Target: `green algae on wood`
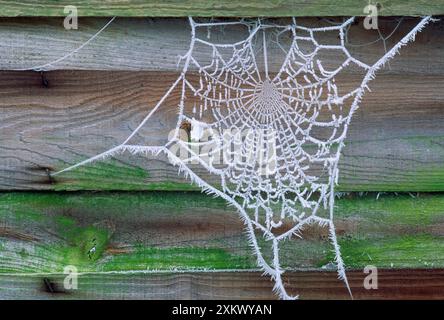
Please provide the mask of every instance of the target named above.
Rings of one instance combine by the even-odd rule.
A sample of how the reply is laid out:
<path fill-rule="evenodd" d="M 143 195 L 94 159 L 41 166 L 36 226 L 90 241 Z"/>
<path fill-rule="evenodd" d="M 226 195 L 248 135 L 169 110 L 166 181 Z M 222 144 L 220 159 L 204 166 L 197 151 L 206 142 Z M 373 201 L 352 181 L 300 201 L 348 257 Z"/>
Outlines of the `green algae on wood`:
<path fill-rule="evenodd" d="M 161 180 L 151 179 L 150 171 L 138 165 L 112 159 L 107 159 L 82 166 L 52 178 L 50 188 L 55 191 L 200 191 L 200 188 L 178 174 L 178 179 L 174 182 L 165 177 Z M 336 188 L 337 191 L 346 191 L 359 192 L 363 191 L 378 192 L 440 192 L 444 190 L 444 166 L 441 161 L 429 162 L 426 168 L 422 166 L 407 168 L 390 168 L 390 176 L 383 170 L 378 183 L 376 178 L 367 179 L 360 173 L 347 173 L 350 164 L 346 161 L 358 162 L 363 160 L 348 154 L 340 163 L 340 173 L 339 184 Z M 418 146 L 422 145 L 432 154 L 440 154 L 441 146 L 437 141 L 444 139 L 444 135 L 437 137 L 413 137 L 403 139 L 403 145 L 410 146 L 415 150 L 421 151 Z M 52 172 L 66 168 L 69 164 L 59 162 Z M 350 142 L 349 148 L 354 145 L 362 144 L 362 140 L 357 142 Z M 83 158 L 72 163 L 80 162 Z"/>
<path fill-rule="evenodd" d="M 346 183 L 342 183 L 340 178 L 339 184 L 336 188 L 337 191 L 370 192 L 442 192 L 444 189 L 444 165 L 440 163 L 434 165 L 430 164 L 427 168 L 413 169 L 409 170 L 393 168 L 392 174 L 397 173 L 397 177 L 393 182 L 386 180 L 387 176 L 385 173 L 381 178 L 381 184 L 370 180 L 367 184 L 361 178 L 355 182 L 350 178 L 348 176 Z"/>
<path fill-rule="evenodd" d="M 342 239 L 340 242 L 342 255 L 346 263 L 349 268 L 362 268 L 367 265 L 373 265 L 379 268 L 442 268 L 444 264 L 444 236 L 435 236 L 428 234 L 418 234 L 416 235 L 396 235 L 373 239 L 369 237 L 361 239 Z M 335 258 L 331 252 L 323 262 L 331 261 Z"/>
<path fill-rule="evenodd" d="M 52 178 L 53 191 L 99 191 L 159 191 L 196 191 L 200 189 L 190 183 L 183 182 L 163 181 L 154 182 L 149 180 L 149 171 L 138 166 L 134 166 L 111 159 L 108 159 L 103 161 L 92 163 L 61 174 Z M 59 165 L 58 167 L 62 168 L 67 165 Z"/>
<path fill-rule="evenodd" d="M 0 273 L 15 273 L 62 272 L 65 266 L 74 265 L 82 272 L 149 270 L 244 269 L 255 268 L 255 259 L 243 231 L 243 226 L 236 212 L 221 199 L 194 192 L 142 192 L 134 193 L 114 192 L 92 193 L 60 193 L 41 192 L 37 193 L 0 193 Z M 372 193 L 361 196 L 354 194 L 346 195 L 336 201 L 335 220 L 345 262 L 351 268 L 361 268 L 368 264 L 387 267 L 444 267 L 444 226 L 444 194 L 379 194 Z M 283 265 L 290 268 L 318 268 L 334 261 L 327 233 L 308 232 L 303 240 L 296 239 L 282 244 L 281 253 Z M 259 238 L 259 245 L 263 248 L 266 259 L 270 256 L 269 245 L 265 239 Z"/>
<path fill-rule="evenodd" d="M 297 1 L 293 0 L 271 1 L 245 0 L 241 2 L 197 0 L 169 1 L 162 2 L 151 0 L 132 0 L 128 1 L 118 0 L 97 0 L 89 1 L 83 0 L 74 2 L 66 0 L 59 1 L 47 0 L 24 0 L 20 2 L 5 0 L 0 2 L 2 7 L 1 16 L 65 16 L 64 7 L 70 5 L 75 5 L 79 16 L 114 16 L 137 17 L 185 17 L 189 16 L 210 17 L 255 17 L 259 16 L 272 17 L 305 16 L 339 16 L 356 15 L 361 16 L 365 15 L 364 8 L 370 3 L 365 0 L 343 0 L 334 2 L 327 0 Z M 394 16 L 411 15 L 419 16 L 426 15 L 438 15 L 444 13 L 444 2 L 440 0 L 429 1 L 397 0 L 379 0 L 379 15 L 384 16 L 390 15 Z"/>
<path fill-rule="evenodd" d="M 102 186 L 107 190 L 147 190 L 157 188 L 165 190 L 180 190 L 194 188 L 178 172 L 178 168 L 171 165 L 166 156 L 148 156 L 123 154 L 52 177 L 48 174 L 61 170 L 115 146 L 122 137 L 127 137 L 153 105 L 164 93 L 164 89 L 177 77 L 176 73 L 163 71 L 164 65 L 159 72 L 71 71 L 55 71 L 48 75 L 56 86 L 50 90 L 37 86 L 38 75 L 31 72 L 4 72 L 0 85 L 5 88 L 3 100 L 4 112 L 3 117 L 10 120 L 1 139 L 0 153 L 7 163 L 0 167 L 0 188 L 5 191 L 16 190 L 87 190 L 100 191 Z M 374 86 L 370 99 L 365 99 L 359 113 L 352 123 L 339 166 L 339 191 L 444 191 L 443 167 L 444 151 L 442 144 L 444 137 L 444 114 L 439 102 L 444 100 L 444 71 L 444 62 L 432 70 L 434 74 L 430 75 L 430 61 L 440 54 L 444 41 L 436 41 L 444 23 L 435 23 L 421 34 L 420 47 L 428 46 L 427 50 L 421 50 L 414 45 L 406 49 L 410 58 L 418 62 L 418 68 L 412 71 L 407 59 L 397 59 L 398 67 L 389 74 L 381 74 Z M 169 103 L 159 109 L 158 120 L 148 126 L 143 145 L 156 145 L 165 143 L 170 129 L 175 126 L 177 104 Z M 199 175 L 206 181 L 216 185 L 221 182 L 219 177 L 193 165 Z M 65 31 L 60 24 L 42 22 L 39 29 L 61 28 L 61 39 Z M 343 80 L 349 85 L 357 85 L 360 81 L 358 75 L 348 74 Z M 92 20 L 85 32 L 86 37 L 104 22 Z M 135 42 L 146 35 L 145 27 L 151 30 L 145 21 L 137 33 Z M 130 31 L 139 23 L 134 21 L 122 30 L 118 27 L 121 37 L 125 38 L 125 30 Z M 124 112 L 123 105 L 131 105 L 131 113 Z M 21 28 L 19 21 L 11 21 L 17 30 Z M 376 55 L 377 49 L 365 53 L 369 57 Z M 401 27 L 410 30 L 413 20 Z M 388 100 L 392 102 L 390 108 L 381 107 Z M 153 62 L 156 66 L 163 61 L 161 56 Z M 176 43 L 171 43 L 166 51 L 174 50 Z M 23 96 L 24 104 L 17 102 L 17 97 Z M 73 42 L 65 39 L 66 45 L 71 48 Z M 24 129 L 33 135 L 23 136 Z M 139 55 L 146 56 L 141 46 Z M 186 36 L 181 43 L 188 42 L 188 32 Z M 157 30 L 169 24 L 165 22 Z M 35 29 L 31 24 L 26 29 Z M 105 164 L 102 171 L 99 164 Z"/>
<path fill-rule="evenodd" d="M 354 216 L 359 217 L 377 225 L 384 224 L 388 227 L 398 225 L 428 226 L 441 222 L 444 217 L 444 194 L 434 194 L 412 193 L 405 194 L 381 193 L 372 193 L 362 196 L 352 194 L 336 201 L 335 208 L 336 212 L 335 217 L 339 219 L 346 219 Z"/>
<path fill-rule="evenodd" d="M 137 246 L 133 252 L 115 255 L 110 259 L 105 262 L 101 268 L 106 271 L 143 270 L 191 270 L 195 269 L 202 270 L 208 269 L 212 270 L 223 269 L 246 269 L 255 268 L 254 258 L 250 256 L 240 256 L 231 254 L 225 250 L 218 248 L 181 247 L 169 248 L 157 248 Z"/>

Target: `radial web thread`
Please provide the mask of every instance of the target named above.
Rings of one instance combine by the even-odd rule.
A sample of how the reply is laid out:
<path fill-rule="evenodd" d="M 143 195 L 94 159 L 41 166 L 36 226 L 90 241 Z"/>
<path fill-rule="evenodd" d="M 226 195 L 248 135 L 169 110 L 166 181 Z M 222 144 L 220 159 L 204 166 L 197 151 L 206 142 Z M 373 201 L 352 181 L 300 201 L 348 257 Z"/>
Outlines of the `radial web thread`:
<path fill-rule="evenodd" d="M 135 154 L 158 155 L 162 153 L 183 173 L 206 192 L 223 198 L 237 209 L 243 222 L 251 245 L 257 257 L 257 263 L 274 281 L 274 291 L 283 299 L 297 298 L 286 292 L 283 277 L 285 270 L 281 264 L 279 252 L 281 243 L 295 236 L 299 238 L 304 227 L 315 224 L 328 228 L 329 238 L 333 247 L 338 274 L 351 294 L 333 222 L 334 200 L 334 188 L 338 181 L 338 164 L 351 119 L 376 72 L 433 19 L 424 16 L 417 25 L 375 63 L 370 65 L 352 56 L 346 46 L 346 31 L 355 19 L 351 18 L 341 24 L 318 28 L 300 26 L 294 18 L 288 25 L 265 24 L 261 21 L 245 22 L 199 23 L 190 18 L 191 38 L 189 50 L 180 60 L 181 74 L 143 120 L 121 144 L 105 152 L 53 174 L 57 175 L 88 163 L 124 152 Z M 157 146 L 140 145 L 131 142 L 141 129 L 176 89 L 180 93 L 177 122 L 172 136 L 166 144 Z M 248 27 L 248 37 L 234 43 L 215 43 L 200 35 L 200 30 L 218 26 L 228 26 L 238 24 Z M 268 36 L 273 30 L 280 34 L 286 34 L 290 40 L 279 70 L 273 74 L 269 71 Z M 359 86 L 345 92 L 337 78 L 344 69 L 351 66 L 362 69 L 363 78 Z M 333 69 L 327 67 L 319 57 L 325 51 L 345 57 L 343 61 Z M 192 163 L 203 167 L 207 173 L 217 177 L 218 184 L 211 184 L 193 170 Z M 339 42 L 335 44 L 320 44 L 318 34 L 334 32 Z M 184 140 L 181 128 L 184 122 L 191 125 L 190 137 Z M 186 157 L 180 156 L 175 152 L 178 148 L 186 151 Z M 264 246 L 271 248 L 267 258 L 264 254 Z M 202 51 L 208 52 L 208 57 L 202 61 Z M 273 148 L 263 147 L 271 140 Z M 309 44 L 310 50 L 303 50 Z"/>

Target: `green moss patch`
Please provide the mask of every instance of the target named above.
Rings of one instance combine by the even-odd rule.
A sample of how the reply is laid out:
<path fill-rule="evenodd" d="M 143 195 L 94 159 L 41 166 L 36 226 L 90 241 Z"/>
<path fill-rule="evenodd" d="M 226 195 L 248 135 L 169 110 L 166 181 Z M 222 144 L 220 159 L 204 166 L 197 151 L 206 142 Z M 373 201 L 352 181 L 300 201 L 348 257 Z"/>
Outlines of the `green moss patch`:
<path fill-rule="evenodd" d="M 105 262 L 102 267 L 104 271 L 117 270 L 147 270 L 198 269 L 243 269 L 256 267 L 253 260 L 248 256 L 239 256 L 231 254 L 222 249 L 216 248 L 181 247 L 173 248 L 155 248 L 139 247 L 132 253 L 121 254 L 114 256 Z"/>
<path fill-rule="evenodd" d="M 444 267 L 444 237 L 440 237 L 423 234 L 412 236 L 395 236 L 378 239 L 368 239 L 340 240 L 341 250 L 345 264 L 350 268 L 362 268 L 368 265 L 374 265 L 378 267 L 405 268 L 421 268 Z M 329 262 L 334 260 L 334 253 L 330 250 L 325 260 L 320 264 Z"/>
<path fill-rule="evenodd" d="M 6 231 L 0 238 L 0 272 L 62 272 L 65 266 L 74 265 L 81 271 L 110 271 L 196 269 L 242 269 L 255 267 L 255 259 L 250 249 L 245 235 L 237 234 L 229 235 L 230 230 L 223 232 L 223 215 L 230 217 L 238 215 L 224 200 L 192 192 L 154 192 L 120 193 L 114 192 L 92 193 L 8 193 L 0 194 L 0 220 Z M 444 194 L 381 194 L 377 200 L 375 194 L 358 195 L 350 194 L 336 201 L 335 219 L 344 260 L 349 267 L 360 268 L 371 263 L 379 267 L 444 267 L 444 232 L 440 230 L 444 217 Z M 316 233 L 304 239 L 281 243 L 281 263 L 287 267 L 320 267 L 334 260 L 332 248 L 325 235 L 321 237 Z M 144 228 L 161 238 L 153 225 L 165 228 L 180 215 L 181 222 L 197 214 L 200 220 L 207 213 L 209 217 L 202 226 L 202 232 L 212 232 L 211 215 L 217 215 L 216 226 L 218 237 L 207 234 L 189 238 L 184 243 L 162 239 L 150 239 Z M 270 259 L 270 245 L 261 237 L 258 241 L 266 258 Z M 171 228 L 171 237 L 183 227 L 179 224 Z M 124 248 L 122 252 L 109 249 Z"/>

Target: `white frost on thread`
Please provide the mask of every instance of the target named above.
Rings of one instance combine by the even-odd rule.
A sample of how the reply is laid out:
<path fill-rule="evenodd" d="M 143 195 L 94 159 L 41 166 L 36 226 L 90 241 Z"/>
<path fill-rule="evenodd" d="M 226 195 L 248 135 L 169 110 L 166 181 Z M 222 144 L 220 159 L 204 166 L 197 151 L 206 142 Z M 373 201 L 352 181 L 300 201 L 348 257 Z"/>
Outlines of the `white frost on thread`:
<path fill-rule="evenodd" d="M 193 118 L 191 121 L 191 128 L 190 137 L 192 141 L 198 141 L 203 137 L 206 127 L 207 127 L 205 123 L 198 121 Z"/>
<path fill-rule="evenodd" d="M 197 23 L 190 17 L 191 41 L 189 49 L 181 58 L 183 65 L 181 74 L 155 106 L 122 144 L 103 153 L 55 173 L 56 175 L 86 164 L 126 151 L 132 154 L 165 154 L 184 176 L 188 178 L 205 192 L 222 198 L 237 209 L 243 222 L 251 246 L 257 258 L 257 265 L 276 282 L 273 290 L 281 299 L 293 299 L 298 297 L 288 294 L 282 277 L 286 270 L 281 264 L 279 249 L 280 243 L 293 237 L 302 237 L 302 230 L 309 225 L 316 224 L 328 228 L 339 279 L 343 280 L 351 294 L 333 222 L 335 194 L 334 188 L 338 181 L 338 164 L 351 119 L 376 71 L 396 55 L 401 47 L 414 40 L 415 36 L 433 18 L 425 17 L 390 50 L 373 65 L 369 65 L 352 56 L 345 46 L 345 34 L 355 18 L 350 18 L 340 25 L 321 28 L 309 28 L 297 24 L 295 18 L 290 25 L 274 25 L 264 24 L 259 20 L 254 25 L 248 24 L 249 34 L 246 39 L 230 44 L 213 43 L 197 36 L 196 29 L 235 24 L 246 25 L 245 21 L 221 23 Z M 174 136 L 163 146 L 129 145 L 130 141 L 176 88 L 180 93 L 177 123 Z M 260 131 L 263 136 L 275 139 L 275 150 L 272 161 L 277 164 L 272 173 L 264 174 L 250 156 L 262 156 L 264 139 L 258 139 L 256 135 L 248 135 L 243 139 L 232 139 L 238 146 L 236 163 L 224 163 L 216 165 L 205 158 L 213 159 L 225 150 L 218 137 L 222 137 L 224 131 L 234 129 L 240 132 Z M 267 40 L 265 30 L 269 33 L 273 27 L 290 34 L 291 44 L 280 70 L 272 77 L 268 72 Z M 351 63 L 363 70 L 363 79 L 358 87 L 344 94 L 334 78 Z M 328 70 L 318 58 L 319 50 L 328 50 L 341 56 L 345 55 L 345 59 L 336 69 Z M 211 174 L 219 177 L 221 187 L 215 187 L 198 175 L 189 164 L 194 161 Z M 327 31 L 339 33 L 340 45 L 319 44 L 316 35 Z M 262 30 L 262 48 L 265 70 L 265 75 L 259 70 L 254 47 Z M 194 56 L 195 44 L 208 48 L 211 53 L 210 62 L 202 63 Z M 191 141 L 185 141 L 181 138 L 179 129 L 184 122 L 191 123 Z M 176 145 L 187 150 L 187 158 L 179 157 L 169 148 Z M 304 41 L 310 41 L 315 47 L 312 52 L 302 52 L 299 44 Z M 188 73 L 190 65 L 198 71 L 198 81 L 189 79 Z M 271 257 L 268 262 L 262 249 L 265 243 L 271 246 Z M 211 130 L 213 138 L 208 141 L 200 141 L 206 128 Z M 205 148 L 205 157 L 196 151 L 196 145 Z M 321 208 L 327 211 L 327 217 L 321 217 Z M 263 234 L 263 240 L 259 241 L 256 233 Z M 195 119 L 198 115 L 200 120 L 205 116 L 205 123 Z M 187 99 L 195 102 L 193 106 L 188 105 Z"/>

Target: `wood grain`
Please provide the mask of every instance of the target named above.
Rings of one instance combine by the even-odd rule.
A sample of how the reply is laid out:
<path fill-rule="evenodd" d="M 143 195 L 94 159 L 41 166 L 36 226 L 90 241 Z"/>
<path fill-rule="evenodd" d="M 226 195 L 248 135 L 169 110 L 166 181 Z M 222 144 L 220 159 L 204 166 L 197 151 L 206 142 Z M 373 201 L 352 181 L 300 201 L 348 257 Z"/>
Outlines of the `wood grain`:
<path fill-rule="evenodd" d="M 256 268 L 255 261 L 237 214 L 220 199 L 213 199 L 203 194 L 165 192 L 133 193 L 4 193 L 0 195 L 0 299 L 7 299 L 273 299 L 270 279 L 250 270 Z M 438 194 L 400 195 L 369 194 L 365 196 L 349 195 L 336 200 L 335 223 L 354 296 L 359 299 L 443 299 L 444 259 L 444 197 Z M 334 257 L 328 241 L 328 231 L 321 228 L 309 227 L 303 233 L 304 240 L 295 239 L 281 245 L 280 256 L 284 267 L 294 269 L 285 273 L 285 281 L 291 292 L 299 294 L 305 299 L 349 299 L 342 282 L 338 280 L 332 264 Z M 67 265 L 76 267 L 80 274 L 78 291 L 63 290 L 63 270 Z M 378 266 L 379 290 L 367 290 L 363 289 L 363 268 L 367 265 Z M 259 236 L 259 243 L 267 260 L 269 256 L 267 243 Z M 93 245 L 97 249 L 91 257 L 88 252 Z"/>
<path fill-rule="evenodd" d="M 242 223 L 237 213 L 222 200 L 197 193 L 155 192 L 123 193 L 5 193 L 0 195 L 0 273 L 24 274 L 61 273 L 67 265 L 73 265 L 81 272 L 122 272 L 164 270 L 243 270 L 256 268 L 256 261 L 247 240 Z M 375 265 L 379 268 L 440 268 L 444 267 L 444 197 L 440 195 L 383 195 L 370 194 L 365 196 L 350 195 L 336 200 L 335 220 L 338 237 L 346 265 L 350 268 L 362 268 L 369 264 Z M 334 258 L 328 238 L 328 230 L 317 225 L 304 229 L 303 239 L 296 238 L 280 243 L 281 263 L 286 268 L 332 268 L 331 262 Z M 265 259 L 270 259 L 271 245 L 258 232 L 258 242 L 262 249 Z M 97 248 L 92 256 L 88 252 L 92 247 Z"/>
<path fill-rule="evenodd" d="M 246 299 L 272 299 L 271 282 L 256 272 L 245 271 L 255 266 L 240 220 L 223 201 L 189 193 L 101 193 L 71 194 L 63 193 L 6 193 L 0 195 L 0 299 L 95 299 L 99 298 Z M 0 190 L 191 190 L 188 185 L 164 159 L 149 159 L 125 155 L 54 179 L 48 174 L 120 143 L 142 119 L 177 75 L 172 57 L 186 50 L 189 32 L 183 20 L 158 22 L 118 19 L 93 45 L 54 67 L 58 69 L 93 69 L 109 71 L 57 71 L 44 73 L 4 71 L 0 73 Z M 419 36 L 416 48 L 411 46 L 372 85 L 373 93 L 365 98 L 352 126 L 341 166 L 340 190 L 408 191 L 444 191 L 444 185 L 444 104 L 443 52 L 442 22 Z M 440 269 L 389 269 L 385 268 L 443 268 L 443 195 L 382 195 L 377 201 L 375 193 L 361 198 L 349 195 L 337 202 L 336 225 L 346 264 L 357 269 L 348 273 L 355 298 L 373 298 L 442 299 L 444 270 Z M 82 43 L 105 23 L 106 19 L 83 20 L 80 31 L 67 37 L 60 20 L 48 19 L 25 20 L 3 19 L 1 23 L 0 69 L 13 69 L 33 66 L 57 59 Z M 290 242 L 281 248 L 284 266 L 317 270 L 287 273 L 285 280 L 291 291 L 307 298 L 348 298 L 345 288 L 330 269 L 333 259 L 325 230 L 309 228 L 304 234 L 305 240 Z M 79 1 L 83 15 L 115 14 L 120 15 L 184 15 L 184 8 L 155 8 L 147 1 L 121 9 L 119 2 L 88 9 Z M 176 118 L 176 92 L 137 139 L 147 144 L 157 144 L 164 141 Z M 30 1 L 21 4 L 5 1 L 5 15 L 26 15 L 35 14 L 60 15 L 61 3 L 47 5 Z M 66 292 L 62 287 L 60 273 L 66 265 L 75 265 L 83 272 L 95 272 L 81 277 L 78 291 Z M 380 290 L 364 291 L 362 267 L 372 263 L 380 268 Z M 287 4 L 248 11 L 253 15 L 279 15 L 290 14 Z M 360 78 L 352 69 L 343 80 L 344 87 L 354 87 Z M 168 272 L 147 274 L 106 274 L 107 271 L 128 272 L 159 269 Z M 356 53 L 365 58 L 379 57 L 381 46 Z M 213 14 L 211 4 L 186 14 Z M 242 15 L 239 10 L 219 8 L 220 15 Z M 404 3 L 403 12 L 421 12 L 412 3 Z M 422 12 L 443 8 L 438 2 L 420 8 Z M 325 12 L 308 7 L 298 12 L 305 15 Z M 358 29 L 357 39 L 371 40 L 371 36 Z M 197 272 L 193 269 L 215 269 L 219 272 Z M 405 32 L 414 21 L 408 21 L 400 30 Z M 242 273 L 222 271 L 226 269 L 243 269 Z M 109 70 L 137 70 L 142 72 L 122 72 Z M 391 10 L 400 13 L 393 1 Z M 176 268 L 182 269 L 185 273 L 170 272 Z M 98 250 L 90 256 L 92 245 Z M 331 6 L 324 6 L 332 15 Z"/>
<path fill-rule="evenodd" d="M 70 1 L 64 0 L 55 2 L 48 0 L 41 1 L 33 0 L 27 0 L 19 2 L 8 0 L 2 0 L 0 4 L 2 8 L 1 16 L 64 16 L 64 6 L 71 5 L 77 6 L 79 16 L 134 16 L 167 17 L 176 16 L 180 17 L 195 16 L 209 17 L 214 16 L 226 16 L 230 17 L 237 16 L 327 16 L 364 15 L 363 8 L 369 3 L 364 0 L 355 1 L 349 0 L 344 0 L 333 2 L 325 0 L 300 1 L 296 0 L 274 1 L 265 2 L 256 0 L 247 0 L 240 3 L 229 1 L 215 1 L 193 0 L 160 2 L 152 0 L 147 1 L 137 0 L 126 1 L 120 0 L 112 0 L 102 1 L 96 0 L 90 1 L 82 0 Z M 419 2 L 411 0 L 382 0 L 377 3 L 381 4 L 380 15 L 438 15 L 444 13 L 444 4 L 442 0 L 426 1 Z"/>
<path fill-rule="evenodd" d="M 190 41 L 190 29 L 186 19 L 137 19 L 117 18 L 93 41 L 74 54 L 53 65 L 48 69 L 117 70 L 177 71 L 178 56 L 187 53 Z M 5 70 L 32 68 L 56 61 L 76 49 L 90 38 L 108 22 L 110 18 L 80 18 L 78 30 L 64 30 L 62 19 L 52 18 L 1 18 L 0 23 L 0 57 L 0 69 Z M 440 59 L 444 42 L 444 21 L 429 24 L 417 37 L 415 41 L 401 50 L 401 55 L 390 61 L 391 73 L 407 72 L 426 74 L 442 74 L 444 70 L 444 59 Z M 369 63 L 373 63 L 384 54 L 383 41 L 376 41 L 381 37 L 376 30 L 368 30 L 363 27 L 363 19 L 348 31 L 349 50 L 358 58 Z M 209 41 L 220 42 L 234 42 L 246 37 L 246 27 L 226 27 L 224 28 L 211 28 Z M 391 48 L 399 39 L 413 28 L 419 20 L 415 18 L 404 18 L 395 32 L 386 42 L 387 48 Z M 274 59 L 281 52 L 277 45 L 270 41 L 269 52 L 269 69 L 271 73 L 280 69 L 281 59 Z M 378 23 L 381 33 L 387 36 L 398 26 L 398 20 L 391 18 L 380 18 Z M 325 26 L 330 24 L 321 19 L 306 19 L 302 18 L 297 20 L 301 25 L 314 26 Z M 318 35 L 317 40 L 321 43 L 329 43 L 337 39 L 338 33 L 328 32 Z M 210 55 L 200 47 L 195 53 L 196 60 L 201 61 Z M 336 63 L 338 58 L 337 53 L 323 57 L 323 61 Z M 207 40 L 207 29 L 197 32 L 200 37 Z M 281 36 L 281 45 L 285 47 L 290 40 Z M 302 49 L 307 45 L 303 41 L 300 45 Z M 343 21 L 338 18 L 336 22 Z M 362 46 L 369 43 L 374 44 Z"/>
<path fill-rule="evenodd" d="M 2 299 L 135 299 L 149 299 L 234 300 L 238 299 L 253 300 L 261 300 L 276 299 L 272 292 L 272 283 L 258 272 L 243 272 L 239 273 L 228 272 L 200 273 L 142 275 L 88 275 L 80 276 L 78 282 L 78 290 L 63 290 L 63 276 L 0 276 L 0 295 Z M 375 290 L 368 290 L 363 287 L 363 282 L 366 275 L 361 271 L 350 271 L 348 275 L 354 299 L 415 299 L 440 300 L 444 299 L 444 271 L 440 269 L 423 269 L 403 270 L 383 269 L 378 271 L 379 288 Z M 342 283 L 334 272 L 304 271 L 288 273 L 287 278 L 287 286 L 290 292 L 297 293 L 304 299 L 339 299 L 349 300 L 350 296 Z M 52 292 L 47 288 L 49 282 Z"/>
<path fill-rule="evenodd" d="M 139 123 L 178 75 L 171 73 L 144 72 L 55 71 L 44 74 L 48 86 L 42 85 L 41 74 L 33 72 L 1 72 L 0 77 L 0 107 L 2 118 L 0 125 L 0 189 L 7 190 L 190 190 L 188 181 L 178 176 L 176 168 L 170 165 L 166 158 L 149 158 L 125 154 L 52 178 L 47 175 L 88 157 L 93 156 L 121 143 Z M 366 95 L 351 125 L 340 167 L 340 190 L 364 191 L 444 191 L 444 147 L 442 142 L 444 135 L 444 85 L 443 75 L 381 74 L 371 85 L 372 92 Z M 156 145 L 166 142 L 169 131 L 175 127 L 178 92 L 173 92 L 170 98 L 140 133 L 136 142 L 148 145 Z M 356 86 L 360 77 L 349 73 L 342 81 L 345 88 Z M 214 177 L 210 177 L 203 168 L 196 167 L 196 171 L 214 184 L 218 182 Z"/>

